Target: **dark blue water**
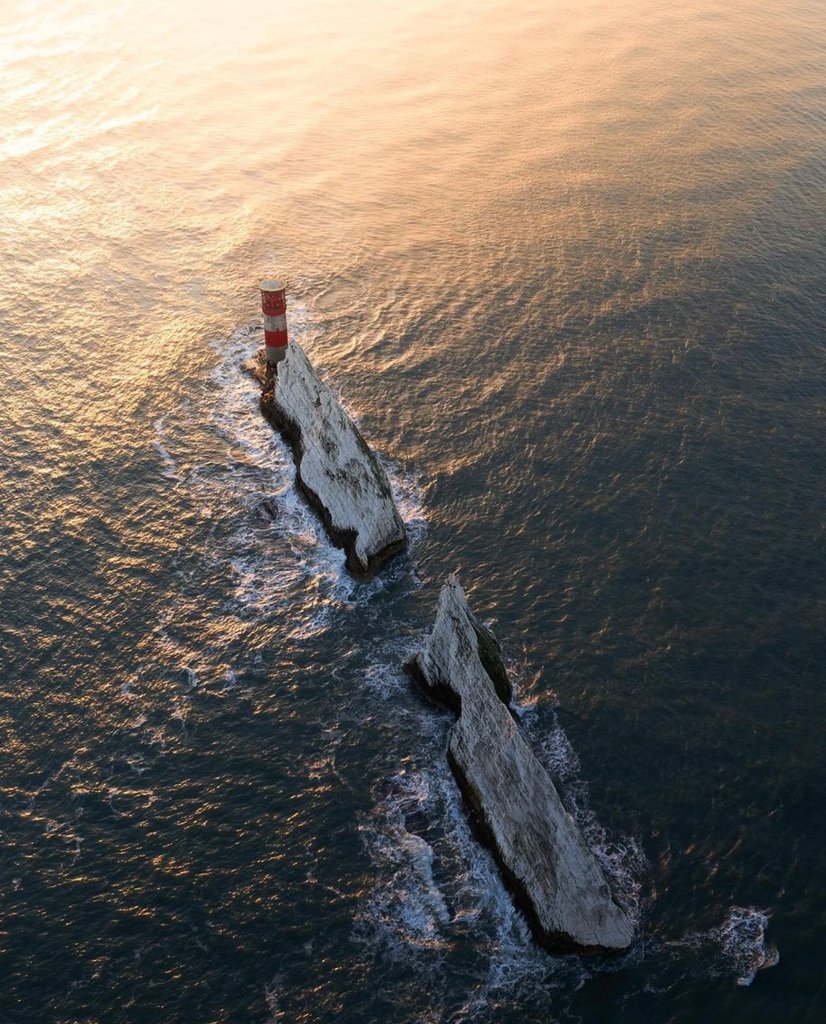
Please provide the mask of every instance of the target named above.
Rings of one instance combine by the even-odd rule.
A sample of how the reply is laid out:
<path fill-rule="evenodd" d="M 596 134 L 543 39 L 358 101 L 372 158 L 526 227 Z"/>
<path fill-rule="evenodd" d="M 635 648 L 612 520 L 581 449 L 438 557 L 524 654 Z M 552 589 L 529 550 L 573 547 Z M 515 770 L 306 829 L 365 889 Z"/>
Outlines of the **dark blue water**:
<path fill-rule="evenodd" d="M 1 263 L 0 607 L 0 1020 L 4 1022 L 384 1022 L 388 1024 L 823 1020 L 824 762 L 826 375 L 825 360 L 826 17 L 820 2 L 649 4 L 428 4 L 390 11 L 369 3 L 124 4 L 112 12 L 97 0 L 29 1 L 2 11 Z M 639 927 L 630 954 L 612 961 L 553 958 L 535 948 L 488 855 L 473 839 L 443 754 L 450 718 L 420 703 L 399 668 L 428 630 L 442 578 L 454 570 L 505 646 L 517 686 L 522 723 Z M 356 583 L 293 488 L 290 454 L 258 414 L 256 389 L 239 365 L 259 342 L 256 283 L 273 273 L 288 279 L 290 325 L 383 458 L 411 533 L 410 549 L 370 583 Z"/>

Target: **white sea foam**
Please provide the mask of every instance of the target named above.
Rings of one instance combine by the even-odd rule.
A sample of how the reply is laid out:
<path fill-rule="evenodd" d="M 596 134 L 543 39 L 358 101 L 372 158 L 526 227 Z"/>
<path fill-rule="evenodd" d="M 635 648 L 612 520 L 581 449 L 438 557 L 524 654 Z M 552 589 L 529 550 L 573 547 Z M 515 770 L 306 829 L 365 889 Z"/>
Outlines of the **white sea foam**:
<path fill-rule="evenodd" d="M 434 968 L 446 946 L 445 929 L 451 917 L 445 898 L 434 878 L 433 871 L 434 852 L 427 840 L 412 827 L 408 827 L 410 812 L 423 812 L 432 805 L 429 777 L 423 773 L 408 774 L 404 771 L 393 778 L 393 793 L 378 804 L 373 813 L 360 823 L 360 831 L 377 871 L 377 885 L 357 916 L 357 937 L 382 948 L 392 959 L 415 962 L 420 968 Z"/>
<path fill-rule="evenodd" d="M 780 955 L 776 946 L 766 941 L 766 932 L 770 918 L 769 910 L 734 905 L 730 908 L 721 924 L 703 932 L 690 932 L 678 940 L 663 944 L 663 949 L 672 953 L 687 950 L 695 953 L 716 950 L 718 954 L 713 960 L 709 971 L 712 976 L 733 975 L 738 986 L 750 986 L 759 971 L 773 967 L 780 961 Z"/>
<path fill-rule="evenodd" d="M 780 958 L 777 947 L 766 942 L 766 931 L 769 921 L 769 911 L 734 906 L 729 911 L 725 920 L 713 933 L 720 945 L 721 951 L 737 973 L 737 984 L 741 986 L 750 986 L 758 971 L 775 966 Z"/>
<path fill-rule="evenodd" d="M 280 973 L 275 975 L 269 983 L 265 986 L 264 993 L 265 1000 L 270 1014 L 266 1024 L 275 1024 L 286 1019 L 286 1014 L 281 1008 L 281 1002 L 285 977 Z"/>
<path fill-rule="evenodd" d="M 239 578 L 235 598 L 252 615 L 276 603 L 280 594 L 293 587 L 311 591 L 317 599 L 315 612 L 308 623 L 301 624 L 303 633 L 325 628 L 332 607 L 369 601 L 395 579 L 393 567 L 365 583 L 358 583 L 345 570 L 345 553 L 330 542 L 320 521 L 296 490 L 291 453 L 276 431 L 264 420 L 259 410 L 260 386 L 241 367 L 256 351 L 261 334 L 259 325 L 247 325 L 228 338 L 212 342 L 222 358 L 212 373 L 214 391 L 210 417 L 220 437 L 230 444 L 226 467 L 196 474 L 193 481 L 210 504 L 232 502 L 246 510 L 245 520 L 216 555 Z M 413 545 L 426 529 L 421 479 L 414 472 L 378 455 L 387 473 Z M 295 306 L 291 311 L 291 329 L 299 335 L 306 327 L 307 311 Z M 265 541 L 269 530 L 281 540 L 283 546 L 274 550 Z M 284 559 L 283 545 L 289 549 L 290 559 Z"/>
<path fill-rule="evenodd" d="M 421 649 L 424 639 L 423 631 L 416 635 L 394 636 L 391 626 L 391 635 L 377 642 L 368 656 L 370 660 L 364 672 L 364 682 L 373 694 L 383 700 L 396 697 L 401 692 L 409 690 L 411 683 L 403 667 Z M 425 719 L 425 729 L 432 720 L 433 719 Z"/>
<path fill-rule="evenodd" d="M 159 456 L 163 465 L 161 472 L 165 477 L 175 480 L 179 480 L 179 469 L 177 461 L 174 459 L 162 441 L 165 422 L 163 416 L 155 420 L 153 425 L 156 435 L 156 439 L 152 444 L 152 446 Z"/>
<path fill-rule="evenodd" d="M 538 745 L 537 754 L 559 787 L 563 801 L 575 819 L 608 880 L 616 900 L 635 925 L 640 924 L 642 880 L 648 869 L 648 863 L 639 840 L 635 836 L 611 834 L 599 821 L 590 803 L 588 783 L 583 776 L 579 758 L 563 729 L 555 713 L 552 728 Z"/>
<path fill-rule="evenodd" d="M 617 969 L 627 958 L 616 961 L 588 961 L 574 957 L 551 957 L 533 941 L 528 924 L 503 881 L 491 852 L 474 837 L 462 798 L 444 757 L 445 740 L 451 717 L 423 708 L 417 713 L 416 732 L 425 741 L 410 752 L 425 758 L 429 767 L 400 772 L 388 780 L 371 814 L 361 822 L 361 832 L 375 869 L 375 886 L 358 914 L 357 938 L 424 973 L 431 974 L 461 935 L 470 932 L 479 960 L 469 979 L 462 1006 L 451 1019 L 467 1022 L 495 1018 L 495 1008 L 506 993 L 529 990 L 539 996 L 580 986 L 593 973 Z M 577 756 L 557 719 L 538 745 L 538 755 L 565 792 L 566 800 L 609 879 L 620 903 L 638 922 L 641 882 L 647 863 L 637 840 L 632 837 L 612 837 L 599 823 L 588 801 L 588 791 Z M 409 637 L 378 649 L 367 682 L 384 697 L 407 683 L 398 666 L 421 646 L 421 637 Z M 526 717 L 533 733 L 536 720 L 522 704 L 515 709 Z"/>
<path fill-rule="evenodd" d="M 189 400 L 154 421 L 154 447 L 160 458 L 162 474 L 175 481 L 178 490 L 205 523 L 200 573 L 223 583 L 224 595 L 216 609 L 218 617 L 227 616 L 232 631 L 239 620 L 254 624 L 273 621 L 292 638 L 304 640 L 328 630 L 333 613 L 370 602 L 387 587 L 404 580 L 419 585 L 406 559 L 398 559 L 369 582 L 357 582 L 345 570 L 345 553 L 331 543 L 320 521 L 295 488 L 295 470 L 289 449 L 260 413 L 260 386 L 242 366 L 255 353 L 261 341 L 260 324 L 251 324 L 211 343 L 219 356 L 203 396 L 194 403 Z M 218 650 L 218 658 L 190 649 L 170 623 L 205 614 L 205 606 L 195 607 L 185 595 L 186 579 L 181 576 L 181 594 L 171 597 L 161 614 L 143 665 L 121 685 L 119 697 L 132 703 L 126 728 L 143 732 L 149 745 L 164 749 L 187 731 L 192 702 L 201 688 L 231 696 L 241 692 Z M 416 473 L 381 456 L 414 545 L 426 529 L 421 482 Z M 152 705 L 158 712 L 157 681 L 162 678 L 169 729 L 158 723 L 156 714 L 135 716 L 134 708 Z M 291 307 L 291 328 L 297 337 L 308 331 L 310 318 L 305 308 Z M 204 431 L 194 465 L 176 457 L 177 451 L 190 450 L 193 426 Z M 367 670 L 378 686 L 382 668 Z M 174 689 L 183 677 L 183 693 Z"/>
<path fill-rule="evenodd" d="M 228 576 L 233 581 L 226 610 L 248 620 L 260 620 L 277 614 L 280 607 L 290 602 L 291 619 L 300 635 L 309 636 L 325 628 L 331 607 L 348 599 L 353 583 L 344 571 L 344 554 L 330 543 L 320 523 L 296 492 L 291 455 L 277 433 L 264 421 L 259 408 L 260 387 L 241 366 L 258 347 L 260 328 L 254 324 L 236 331 L 230 338 L 215 340 L 212 345 L 222 357 L 212 372 L 203 417 L 214 436 L 216 457 L 192 468 L 184 482 L 205 519 L 221 519 L 222 527 L 211 535 L 203 552 L 208 565 L 217 578 Z M 299 604 L 289 598 L 298 592 L 304 599 Z"/>
<path fill-rule="evenodd" d="M 461 935 L 470 933 L 481 960 L 469 976 L 463 1004 L 454 1019 L 465 1021 L 488 1019 L 488 1011 L 503 993 L 528 986 L 539 992 L 551 991 L 573 974 L 585 976 L 585 967 L 575 958 L 552 959 L 533 943 L 528 925 L 503 883 L 491 853 L 473 837 L 461 797 L 446 765 L 434 763 L 432 768 L 399 772 L 388 781 L 387 791 L 359 827 L 376 872 L 375 887 L 357 914 L 356 938 L 394 960 L 403 962 L 425 976 L 437 976 L 444 958 Z"/>

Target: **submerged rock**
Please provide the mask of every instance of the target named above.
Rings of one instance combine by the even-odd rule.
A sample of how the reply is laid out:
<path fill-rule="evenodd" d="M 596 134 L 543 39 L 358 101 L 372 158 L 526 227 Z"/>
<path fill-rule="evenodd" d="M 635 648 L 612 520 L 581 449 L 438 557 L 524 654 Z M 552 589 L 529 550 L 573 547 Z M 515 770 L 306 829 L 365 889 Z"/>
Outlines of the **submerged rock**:
<path fill-rule="evenodd" d="M 630 946 L 634 926 L 613 899 L 602 871 L 573 818 L 567 813 L 545 768 L 537 759 L 506 706 L 511 697 L 511 688 L 496 639 L 473 616 L 457 578 L 451 576 L 441 591 L 435 623 L 425 647 L 406 667 L 425 695 L 453 709 L 459 717 L 449 736 L 448 759 L 481 835 L 492 848 L 504 876 L 515 891 L 538 941 L 551 951 L 586 953 L 618 952 Z"/>
<path fill-rule="evenodd" d="M 402 548 L 406 540 L 404 525 L 397 510 L 386 474 L 330 387 L 320 379 L 301 347 L 292 341 L 275 374 L 260 357 L 251 366 L 263 387 L 261 406 L 263 413 L 280 431 L 290 445 L 295 461 L 297 486 L 320 516 L 332 541 L 346 551 L 348 569 L 356 575 L 369 575 L 388 557 Z"/>

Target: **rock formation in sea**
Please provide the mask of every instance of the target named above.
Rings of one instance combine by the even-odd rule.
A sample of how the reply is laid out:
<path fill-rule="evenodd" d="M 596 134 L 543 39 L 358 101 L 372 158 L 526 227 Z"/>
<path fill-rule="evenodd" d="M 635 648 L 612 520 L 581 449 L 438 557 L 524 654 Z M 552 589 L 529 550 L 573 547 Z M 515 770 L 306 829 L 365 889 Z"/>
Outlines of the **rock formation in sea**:
<path fill-rule="evenodd" d="M 537 759 L 508 708 L 513 693 L 497 642 L 472 613 L 457 578 L 451 575 L 441 592 L 434 626 L 424 648 L 406 667 L 417 685 L 427 697 L 453 710 L 459 716 L 449 735 L 448 758 L 478 832 L 490 847 L 525 913 L 538 942 L 553 952 L 614 953 L 630 946 L 634 928 L 623 910 L 615 903 L 601 869 L 575 821 L 565 809 L 547 771 Z"/>
<path fill-rule="evenodd" d="M 348 569 L 356 576 L 369 576 L 390 556 L 404 547 L 406 540 L 405 529 L 395 504 L 391 488 L 384 470 L 329 386 L 319 377 L 301 346 L 292 341 L 275 374 L 259 353 L 249 366 L 262 385 L 261 409 L 290 445 L 296 464 L 296 485 L 320 516 L 332 541 L 345 550 Z"/>

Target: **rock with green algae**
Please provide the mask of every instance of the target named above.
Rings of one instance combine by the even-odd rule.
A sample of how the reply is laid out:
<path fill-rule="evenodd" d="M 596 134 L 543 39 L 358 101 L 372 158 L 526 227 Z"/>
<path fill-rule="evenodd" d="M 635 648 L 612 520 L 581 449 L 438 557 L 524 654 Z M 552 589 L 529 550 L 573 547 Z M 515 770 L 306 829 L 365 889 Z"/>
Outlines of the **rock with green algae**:
<path fill-rule="evenodd" d="M 566 811 L 548 773 L 536 757 L 507 707 L 512 688 L 495 639 L 473 616 L 457 577 L 451 576 L 441 591 L 434 627 L 423 650 L 407 666 L 412 677 L 424 694 L 454 710 L 459 715 L 448 740 L 448 759 L 479 832 L 492 849 L 507 882 L 511 885 L 539 943 L 553 952 L 614 953 L 627 949 L 633 938 L 633 926 L 624 911 L 614 901 L 601 868 L 573 818 Z"/>

